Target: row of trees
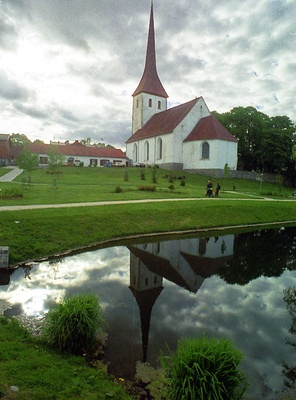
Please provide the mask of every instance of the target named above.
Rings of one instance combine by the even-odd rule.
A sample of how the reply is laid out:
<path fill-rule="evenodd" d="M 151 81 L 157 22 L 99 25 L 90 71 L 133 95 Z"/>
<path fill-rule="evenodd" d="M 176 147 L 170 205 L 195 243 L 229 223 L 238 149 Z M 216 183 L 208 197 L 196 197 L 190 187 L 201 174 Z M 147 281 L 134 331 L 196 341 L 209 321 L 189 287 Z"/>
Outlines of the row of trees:
<path fill-rule="evenodd" d="M 258 171 L 292 176 L 295 172 L 296 152 L 296 125 L 286 116 L 279 116 L 271 117 L 257 110 L 253 107 L 234 107 L 231 111 L 220 114 L 214 111 L 212 114 L 221 122 L 224 127 L 238 139 L 238 169 L 250 171 Z"/>

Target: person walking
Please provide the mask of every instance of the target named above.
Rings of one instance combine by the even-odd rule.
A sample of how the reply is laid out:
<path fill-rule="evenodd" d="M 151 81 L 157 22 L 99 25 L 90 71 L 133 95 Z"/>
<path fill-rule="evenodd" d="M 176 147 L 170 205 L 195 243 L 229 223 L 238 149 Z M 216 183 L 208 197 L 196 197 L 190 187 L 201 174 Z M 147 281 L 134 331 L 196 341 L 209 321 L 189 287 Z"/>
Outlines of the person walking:
<path fill-rule="evenodd" d="M 218 197 L 219 195 L 220 187 L 221 189 L 219 182 L 217 182 L 215 192 L 215 197 Z"/>

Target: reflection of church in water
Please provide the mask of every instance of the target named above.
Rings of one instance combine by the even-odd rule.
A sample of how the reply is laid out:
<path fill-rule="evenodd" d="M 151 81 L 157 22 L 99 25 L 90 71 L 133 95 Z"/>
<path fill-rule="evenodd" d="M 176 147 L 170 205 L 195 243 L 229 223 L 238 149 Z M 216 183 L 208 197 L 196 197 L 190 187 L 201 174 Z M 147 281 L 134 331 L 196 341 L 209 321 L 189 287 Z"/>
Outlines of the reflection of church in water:
<path fill-rule="evenodd" d="M 136 245 L 128 246 L 130 253 L 130 288 L 139 306 L 140 312 L 142 334 L 143 356 L 143 361 L 146 362 L 148 344 L 149 332 L 152 309 L 158 297 L 164 288 L 163 285 L 163 278 L 191 292 L 196 293 L 205 279 L 215 274 L 233 255 L 234 235 L 227 236 L 206 238 L 196 238 Z"/>

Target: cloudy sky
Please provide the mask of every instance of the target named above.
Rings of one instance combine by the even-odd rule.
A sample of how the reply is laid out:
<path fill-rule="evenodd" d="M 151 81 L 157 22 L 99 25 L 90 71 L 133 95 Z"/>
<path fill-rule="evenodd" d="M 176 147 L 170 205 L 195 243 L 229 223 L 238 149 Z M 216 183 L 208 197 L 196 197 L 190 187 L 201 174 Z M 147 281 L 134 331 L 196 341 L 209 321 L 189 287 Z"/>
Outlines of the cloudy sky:
<path fill-rule="evenodd" d="M 150 7 L 150 0 L 0 0 L 0 133 L 23 133 L 33 140 L 38 138 L 48 142 L 52 140 L 72 140 L 90 137 L 93 142 L 105 142 L 124 149 L 131 130 L 131 119 L 132 95 L 142 75 L 145 57 Z M 202 95 L 211 111 L 226 112 L 237 106 L 253 106 L 270 116 L 286 115 L 296 123 L 296 58 L 296 0 L 206 0 L 154 0 L 154 14 L 156 34 L 157 62 L 159 76 L 169 96 L 168 103 L 170 107 Z"/>

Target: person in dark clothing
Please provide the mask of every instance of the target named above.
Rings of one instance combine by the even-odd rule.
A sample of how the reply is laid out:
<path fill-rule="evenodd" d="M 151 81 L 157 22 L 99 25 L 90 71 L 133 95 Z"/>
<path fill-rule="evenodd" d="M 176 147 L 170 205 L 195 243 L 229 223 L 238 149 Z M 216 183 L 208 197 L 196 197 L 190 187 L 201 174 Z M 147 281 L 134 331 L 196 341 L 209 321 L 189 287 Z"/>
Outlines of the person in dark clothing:
<path fill-rule="evenodd" d="M 220 187 L 221 189 L 219 182 L 217 182 L 215 192 L 215 197 L 218 197 L 219 195 Z"/>
<path fill-rule="evenodd" d="M 207 186 L 207 189 L 206 196 L 211 197 L 213 196 L 213 192 L 212 183 L 209 179 Z"/>

